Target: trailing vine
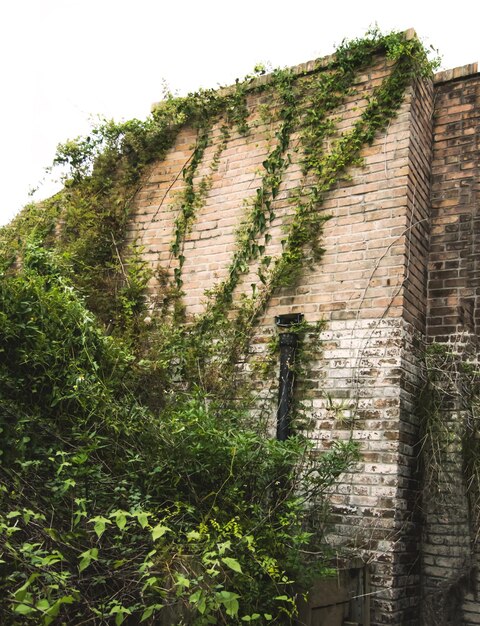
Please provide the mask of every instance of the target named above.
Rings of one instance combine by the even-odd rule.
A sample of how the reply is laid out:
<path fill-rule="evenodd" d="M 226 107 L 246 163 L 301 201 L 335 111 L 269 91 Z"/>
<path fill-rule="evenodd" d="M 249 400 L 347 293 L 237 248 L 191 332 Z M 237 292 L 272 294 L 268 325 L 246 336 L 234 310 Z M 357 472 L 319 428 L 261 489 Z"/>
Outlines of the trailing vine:
<path fill-rule="evenodd" d="M 280 99 L 280 127 L 276 134 L 277 143 L 264 162 L 261 183 L 257 189 L 252 208 L 238 232 L 236 246 L 226 279 L 214 288 L 209 295 L 206 311 L 199 319 L 199 327 L 203 330 L 231 309 L 233 295 L 242 275 L 247 273 L 253 260 L 258 259 L 258 274 L 260 285 L 251 298 L 243 297 L 237 308 L 235 349 L 232 354 L 232 361 L 239 358 L 239 345 L 248 346 L 249 329 L 265 308 L 271 296 L 279 287 L 291 285 L 298 277 L 305 267 L 308 254 L 313 254 L 314 261 L 318 262 L 324 252 L 319 240 L 324 224 L 331 216 L 321 210 L 327 194 L 347 176 L 349 167 L 360 164 L 361 150 L 372 143 L 377 133 L 385 129 L 400 107 L 406 89 L 416 77 L 428 76 L 436 62 L 429 62 L 422 46 L 417 39 L 406 40 L 403 34 L 395 33 L 384 36 L 374 30 L 366 38 L 343 44 L 328 64 L 304 86 L 290 71 L 277 71 L 272 74 L 271 87 Z M 293 157 L 289 151 L 291 134 L 300 128 L 303 172 L 308 181 L 291 192 L 293 216 L 282 244 L 282 253 L 274 259 L 265 253 L 270 237 L 267 226 L 275 219 L 274 203 L 285 171 Z M 369 98 L 363 113 L 350 131 L 339 135 L 332 112 L 354 93 L 353 85 L 357 76 L 382 51 L 393 64 L 391 72 Z M 333 140 L 333 148 L 327 150 L 326 139 Z M 258 241 L 262 234 L 265 240 Z"/>
<path fill-rule="evenodd" d="M 269 234 L 265 235 L 264 244 L 258 244 L 258 237 L 266 232 L 268 224 L 272 222 L 275 216 L 272 204 L 278 194 L 284 172 L 290 161 L 289 157 L 285 155 L 290 143 L 290 137 L 295 127 L 297 100 L 293 87 L 294 77 L 291 72 L 279 70 L 273 73 L 272 79 L 280 101 L 280 117 L 282 123 L 280 128 L 276 134 L 277 144 L 263 162 L 264 173 L 261 184 L 255 195 L 252 208 L 238 232 L 236 248 L 233 258 L 228 270 L 228 277 L 215 291 L 214 298 L 207 316 L 214 315 L 219 309 L 223 310 L 231 303 L 233 292 L 239 281 L 242 274 L 248 271 L 249 261 L 265 253 L 265 246 L 269 240 Z"/>
<path fill-rule="evenodd" d="M 221 155 L 227 144 L 230 134 L 229 125 L 223 124 L 221 128 L 221 139 L 217 146 L 210 165 L 209 172 L 199 183 L 197 192 L 195 191 L 194 182 L 198 167 L 202 161 L 205 150 L 209 143 L 209 135 L 211 131 L 204 128 L 200 130 L 196 145 L 189 164 L 183 171 L 185 186 L 180 198 L 180 211 L 175 222 L 173 241 L 171 245 L 171 251 L 180 264 L 174 270 L 174 278 L 177 289 L 181 289 L 183 282 L 181 278 L 182 269 L 185 259 L 183 252 L 185 238 L 192 223 L 195 218 L 195 213 L 204 203 L 212 182 L 212 175 L 217 171 Z"/>

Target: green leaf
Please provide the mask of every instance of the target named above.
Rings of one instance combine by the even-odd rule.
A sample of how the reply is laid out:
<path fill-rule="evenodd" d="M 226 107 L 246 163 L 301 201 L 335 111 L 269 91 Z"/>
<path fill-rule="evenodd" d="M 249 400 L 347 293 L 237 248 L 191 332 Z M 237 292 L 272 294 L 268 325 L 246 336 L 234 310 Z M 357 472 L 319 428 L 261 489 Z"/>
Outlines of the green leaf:
<path fill-rule="evenodd" d="M 199 540 L 201 536 L 199 532 L 197 531 L 191 531 L 187 533 L 187 539 L 189 542 L 192 541 Z"/>
<path fill-rule="evenodd" d="M 94 523 L 94 530 L 98 537 L 99 539 L 102 536 L 105 530 L 107 524 L 111 524 L 112 522 L 108 519 L 102 516 L 97 516 L 88 521 L 90 522 L 88 523 Z"/>
<path fill-rule="evenodd" d="M 137 512 L 136 515 L 138 521 L 142 529 L 144 529 L 148 524 L 148 518 L 150 514 L 145 512 Z"/>
<path fill-rule="evenodd" d="M 19 614 L 22 615 L 28 615 L 34 611 L 34 607 L 23 604 L 20 604 L 15 607 L 14 612 Z"/>
<path fill-rule="evenodd" d="M 87 568 L 90 564 L 92 560 L 98 560 L 98 548 L 92 548 L 82 553 L 79 557 L 80 561 L 79 566 L 79 572 L 81 572 Z"/>
<path fill-rule="evenodd" d="M 159 610 L 163 608 L 163 604 L 155 604 L 150 606 L 145 609 L 140 620 L 141 623 L 150 617 L 151 617 L 154 612 L 154 611 Z"/>
<path fill-rule="evenodd" d="M 229 540 L 226 541 L 218 544 L 218 551 L 220 555 L 222 555 L 228 550 L 230 550 L 231 546 L 231 541 Z"/>
<path fill-rule="evenodd" d="M 41 599 L 36 603 L 36 608 L 41 611 L 43 612 L 47 611 L 50 607 L 50 602 L 45 598 Z"/>
<path fill-rule="evenodd" d="M 238 614 L 239 604 L 237 599 L 241 596 L 233 592 L 225 591 L 226 590 L 216 593 L 218 600 L 225 606 L 227 615 L 234 617 Z"/>
<path fill-rule="evenodd" d="M 152 530 L 152 538 L 154 541 L 158 539 L 163 536 L 166 532 L 170 531 L 170 529 L 162 524 L 157 524 Z"/>
<path fill-rule="evenodd" d="M 239 563 L 236 559 L 229 557 L 224 557 L 220 560 L 226 565 L 235 572 L 242 573 L 242 571 L 241 567 Z"/>
<path fill-rule="evenodd" d="M 119 604 L 115 604 L 110 610 L 109 615 L 116 615 L 115 622 L 116 626 L 120 626 L 124 621 L 127 615 L 131 615 L 131 610 Z"/>
<path fill-rule="evenodd" d="M 28 588 L 33 581 L 37 579 L 41 575 L 38 573 L 33 573 L 28 579 L 14 594 L 15 601 L 19 602 L 23 602 L 27 593 Z"/>
<path fill-rule="evenodd" d="M 202 590 L 200 589 L 199 589 L 192 594 L 191 594 L 189 598 L 189 602 L 196 603 L 197 603 L 200 598 L 202 594 Z"/>
<path fill-rule="evenodd" d="M 206 610 L 206 600 L 204 592 L 200 589 L 195 592 L 189 597 L 189 601 L 196 606 L 197 610 L 203 615 Z"/>
<path fill-rule="evenodd" d="M 177 574 L 176 577 L 177 579 L 175 584 L 179 586 L 180 587 L 184 587 L 189 588 L 190 586 L 191 581 L 181 574 Z"/>
<path fill-rule="evenodd" d="M 127 518 L 130 514 L 122 510 L 118 510 L 111 513 L 110 517 L 115 519 L 115 522 L 117 526 L 122 531 L 125 527 L 127 522 Z"/>
<path fill-rule="evenodd" d="M 203 615 L 205 612 L 207 607 L 206 600 L 205 596 L 202 595 L 197 605 L 197 608 L 199 612 Z"/>
<path fill-rule="evenodd" d="M 141 623 L 150 617 L 151 617 L 155 609 L 153 605 L 145 609 L 140 620 Z"/>
<path fill-rule="evenodd" d="M 46 612 L 45 617 L 44 615 L 43 622 L 44 626 L 49 626 L 55 619 L 58 615 L 62 604 L 71 604 L 75 601 L 72 595 L 68 595 L 58 599 L 54 604 L 53 603 L 50 607 Z"/>

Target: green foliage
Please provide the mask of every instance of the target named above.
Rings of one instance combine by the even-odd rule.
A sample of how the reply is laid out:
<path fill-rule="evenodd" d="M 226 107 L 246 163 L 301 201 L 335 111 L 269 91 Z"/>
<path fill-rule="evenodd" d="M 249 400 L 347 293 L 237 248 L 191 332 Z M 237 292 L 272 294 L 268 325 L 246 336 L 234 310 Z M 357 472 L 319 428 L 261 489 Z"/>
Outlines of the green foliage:
<path fill-rule="evenodd" d="M 41 205 L 32 205 L 0 234 L 0 608 L 1 624 L 148 624 L 289 623 L 294 617 L 296 596 L 307 589 L 312 576 L 323 570 L 324 561 L 302 558 L 307 552 L 329 555 L 318 529 L 325 527 L 328 490 L 358 457 L 355 443 L 336 444 L 327 454 L 318 455 L 300 432 L 281 443 L 268 437 L 268 422 L 242 369 L 256 321 L 276 289 L 294 282 L 309 259 L 319 261 L 323 252 L 319 239 L 327 215 L 319 211 L 326 194 L 358 163 L 361 152 L 396 113 L 408 84 L 431 68 L 419 43 L 397 34 L 370 33 L 365 39 L 343 44 L 328 67 L 301 82 L 290 71 L 277 70 L 269 83 L 247 79 L 229 90 L 200 92 L 184 98 L 167 97 L 146 121 L 115 122 L 103 120 L 88 136 L 59 146 L 55 163 L 67 169 L 64 190 Z M 183 246 L 197 211 L 203 204 L 231 132 L 249 133 L 247 93 L 272 90 L 279 123 L 270 152 L 263 163 L 262 178 L 240 230 L 227 278 L 207 295 L 206 313 L 186 321 L 181 304 Z M 127 244 L 127 227 L 133 199 L 148 165 L 164 155 L 185 123 L 197 129 L 197 143 L 183 173 L 184 183 L 171 249 L 177 264 L 173 279 L 160 267 L 164 298 L 158 315 L 146 316 L 145 290 L 152 273 L 136 244 Z M 357 124 L 347 133 L 338 133 L 332 113 L 351 93 L 356 78 L 381 51 L 392 60 L 392 72 L 372 95 Z M 305 179 L 290 195 L 293 211 L 279 257 L 268 257 L 269 232 L 283 178 L 292 160 L 294 132 L 299 136 Z M 305 324 L 296 330 L 304 336 L 296 367 L 300 373 L 315 350 L 321 323 L 315 329 Z M 208 173 L 198 183 L 198 172 L 215 125 L 222 133 Z M 258 265 L 258 288 L 234 302 L 234 292 L 255 261 Z M 271 374 L 268 361 L 257 368 Z"/>
<path fill-rule="evenodd" d="M 30 243 L 21 271 L 0 281 L 0 334 L 3 339 L 0 351 L 1 458 L 0 481 L 0 612 L 3 624 L 48 624 L 62 621 L 122 624 L 123 620 L 150 623 L 186 623 L 201 624 L 258 620 L 284 623 L 293 612 L 295 594 L 309 571 L 297 552 L 314 540 L 305 529 L 305 500 L 319 504 L 329 479 L 335 479 L 353 460 L 354 449 L 335 452 L 335 469 L 311 456 L 309 443 L 299 436 L 284 442 L 269 439 L 260 425 L 254 427 L 249 415 L 218 397 L 171 388 L 166 390 L 162 412 L 154 412 L 138 400 L 140 386 L 144 390 L 145 365 L 136 364 L 126 345 L 103 334 L 79 296 L 57 268 L 54 257 L 42 248 Z"/>
<path fill-rule="evenodd" d="M 378 132 L 384 130 L 400 105 L 406 88 L 415 78 L 429 75 L 435 66 L 417 39 L 406 39 L 403 33 L 382 34 L 374 29 L 361 39 L 342 43 L 329 64 L 303 81 L 287 70 L 274 70 L 268 83 L 250 76 L 229 89 L 201 91 L 183 98 L 168 96 L 145 121 L 135 120 L 119 123 L 102 119 L 86 138 L 78 138 L 59 146 L 54 164 L 66 168 L 65 189 L 41 206 L 30 207 L 12 226 L 0 233 L 3 252 L 0 265 L 4 266 L 13 261 L 27 234 L 35 229 L 46 245 L 54 244 L 61 253 L 75 285 L 85 295 L 88 305 L 111 331 L 139 325 L 131 319 L 144 313 L 142 291 L 124 289 L 127 281 L 121 259 L 126 256 L 126 230 L 133 200 L 145 168 L 156 159 L 161 159 L 172 145 L 179 130 L 187 123 L 198 131 L 196 147 L 183 172 L 185 188 L 181 195 L 171 250 L 178 263 L 174 269 L 173 284 L 164 301 L 177 300 L 182 286 L 183 246 L 198 209 L 204 202 L 220 157 L 233 128 L 244 134 L 248 133 L 247 93 L 269 92 L 280 123 L 275 136 L 275 144 L 263 164 L 262 180 L 237 237 L 237 244 L 227 278 L 210 293 L 209 318 L 216 318 L 229 308 L 241 277 L 249 272 L 252 262 L 258 261 L 258 281 L 252 302 L 244 302 L 252 313 L 239 315 L 255 320 L 278 287 L 293 284 L 309 260 L 318 261 L 324 253 L 319 240 L 327 215 L 320 210 L 326 194 L 346 176 L 351 165 L 358 165 L 362 147 L 371 143 Z M 266 252 L 270 238 L 268 227 L 275 218 L 275 203 L 285 173 L 292 159 L 291 136 L 299 132 L 306 181 L 289 193 L 294 217 L 283 239 L 283 253 L 272 259 Z M 392 71 L 370 98 L 366 109 L 352 130 L 343 134 L 336 131 L 337 120 L 331 115 L 354 91 L 355 78 L 372 63 L 378 54 L 385 54 L 392 64 Z M 223 137 L 212 160 L 210 173 L 195 186 L 195 179 L 215 124 L 221 124 Z M 141 272 L 136 283 L 146 285 L 146 274 Z M 333 148 L 327 151 L 327 139 L 333 141 Z"/>
<path fill-rule="evenodd" d="M 8 268 L 22 252 L 25 240 L 33 231 L 47 245 L 53 245 L 63 256 L 62 264 L 76 286 L 85 295 L 89 308 L 110 328 L 129 326 L 131 309 L 141 310 L 142 298 L 134 298 L 130 307 L 118 306 L 115 301 L 119 295 L 125 295 L 125 272 L 119 254 L 126 254 L 126 230 L 131 209 L 141 176 L 149 164 L 163 157 L 174 141 L 180 129 L 187 123 L 199 128 L 200 137 L 199 146 L 190 168 L 186 170 L 187 194 L 182 215 L 178 223 L 178 251 L 193 215 L 193 177 L 207 143 L 209 125 L 223 113 L 245 133 L 247 129 L 244 112 L 245 90 L 249 79 L 244 83 L 239 83 L 235 89 L 223 95 L 213 90 L 204 90 L 184 98 L 167 97 L 144 122 L 136 119 L 120 123 L 103 119 L 93 127 L 89 136 L 68 141 L 58 147 L 53 166 L 63 167 L 65 188 L 52 198 L 38 205 L 31 205 L 10 225 L 0 231 L 0 267 Z M 127 313 L 126 318 L 121 317 L 122 310 Z"/>

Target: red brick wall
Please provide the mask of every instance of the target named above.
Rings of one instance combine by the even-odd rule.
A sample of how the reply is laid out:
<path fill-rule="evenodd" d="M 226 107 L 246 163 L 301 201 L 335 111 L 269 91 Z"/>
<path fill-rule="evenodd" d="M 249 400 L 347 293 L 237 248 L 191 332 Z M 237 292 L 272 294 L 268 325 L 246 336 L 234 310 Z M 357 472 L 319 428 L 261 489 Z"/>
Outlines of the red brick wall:
<path fill-rule="evenodd" d="M 468 65 L 465 70 L 466 76 L 443 82 L 441 75 L 435 87 L 435 118 L 432 175 L 432 219 L 429 270 L 429 312 L 428 331 L 431 338 L 440 341 L 450 341 L 459 332 L 467 331 L 478 334 L 480 321 L 480 218 L 479 203 L 480 199 L 479 180 L 480 156 L 479 147 L 480 111 L 480 76 L 471 73 L 471 69 Z"/>
<path fill-rule="evenodd" d="M 429 340 L 444 344 L 460 359 L 478 360 L 478 337 L 480 317 L 480 209 L 479 205 L 480 165 L 480 78 L 474 65 L 439 74 L 435 86 L 435 106 L 431 201 L 431 231 L 429 264 L 427 329 Z M 442 415 L 445 431 L 449 433 L 449 446 L 438 458 L 443 470 L 438 479 L 442 498 L 424 498 L 423 559 L 425 606 L 434 617 L 447 620 L 449 610 L 453 615 L 451 624 L 458 623 L 467 626 L 480 624 L 480 604 L 473 593 L 465 593 L 468 580 L 478 563 L 474 548 L 477 537 L 472 527 L 463 468 L 461 429 L 468 412 L 468 387 L 464 388 L 460 371 L 452 380 L 445 398 Z M 458 588 L 464 592 L 464 603 L 458 594 Z"/>

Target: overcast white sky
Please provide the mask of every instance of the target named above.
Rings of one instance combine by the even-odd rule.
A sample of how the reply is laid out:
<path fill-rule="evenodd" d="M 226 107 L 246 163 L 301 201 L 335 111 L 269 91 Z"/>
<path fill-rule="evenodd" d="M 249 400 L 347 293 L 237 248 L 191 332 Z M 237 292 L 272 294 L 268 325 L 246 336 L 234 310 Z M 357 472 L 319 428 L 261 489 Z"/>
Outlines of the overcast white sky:
<path fill-rule="evenodd" d="M 383 30 L 414 28 L 426 44 L 437 47 L 443 56 L 442 68 L 451 68 L 480 60 L 480 0 L 443 3 L 430 0 L 345 0 L 341 1 L 303 0 L 176 0 L 2 0 L 0 8 L 1 99 L 0 110 L 2 148 L 0 152 L 1 181 L 0 200 L 0 224 L 5 223 L 29 200 L 28 191 L 42 179 L 44 168 L 51 163 L 57 144 L 87 132 L 92 116 L 101 115 L 119 120 L 147 116 L 152 102 L 161 99 L 163 81 L 181 94 L 200 88 L 228 84 L 250 72 L 257 62 L 269 62 L 273 67 L 293 65 L 331 53 L 341 39 L 361 36 L 375 22 Z M 56 189 L 49 183 L 35 197 L 40 198 L 51 194 Z"/>

